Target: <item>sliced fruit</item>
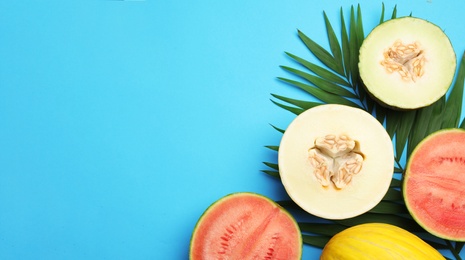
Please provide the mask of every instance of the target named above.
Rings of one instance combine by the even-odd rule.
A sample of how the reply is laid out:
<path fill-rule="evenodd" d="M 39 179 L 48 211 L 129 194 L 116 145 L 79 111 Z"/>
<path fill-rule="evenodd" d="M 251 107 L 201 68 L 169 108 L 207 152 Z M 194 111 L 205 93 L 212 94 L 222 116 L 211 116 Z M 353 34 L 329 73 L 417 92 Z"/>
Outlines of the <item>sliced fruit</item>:
<path fill-rule="evenodd" d="M 444 32 L 434 24 L 419 18 L 409 17 L 404 17 L 387 21 L 374 28 L 364 41 L 360 49 L 359 64 L 360 76 L 367 90 L 376 101 L 385 106 L 396 109 L 415 109 L 432 104 L 446 93 L 453 80 L 456 66 L 456 56 L 450 41 Z"/>
<path fill-rule="evenodd" d="M 331 238 L 322 251 L 321 260 L 343 259 L 347 260 L 380 259 L 427 259 L 432 260 L 441 259 L 445 259 L 439 252 L 417 236 L 403 229 L 393 225 L 378 223 L 368 223 L 351 227 L 340 232 Z"/>
<path fill-rule="evenodd" d="M 280 143 L 278 157 L 279 172 L 283 184 L 291 199 L 303 209 L 309 213 L 327 219 L 343 219 L 356 216 L 368 211 L 378 204 L 388 190 L 393 175 L 394 159 L 392 142 L 384 127 L 371 115 L 363 110 L 342 105 L 330 104 L 325 104 L 310 109 L 297 116 L 287 128 Z"/>
<path fill-rule="evenodd" d="M 461 129 L 447 129 L 438 131 L 430 135 L 418 144 L 410 156 L 405 173 L 403 188 L 404 199 L 408 209 L 416 221 L 429 232 L 439 237 L 451 240 L 460 241 L 465 241 L 465 171 L 463 170 L 465 165 L 465 131 Z"/>
<path fill-rule="evenodd" d="M 270 259 L 285 259 L 292 260 L 301 258 L 302 250 L 302 240 L 299 227 L 291 215 L 276 203 L 264 196 L 253 193 L 242 192 L 228 195 L 213 203 L 203 214 L 196 225 L 192 237 L 190 247 L 190 259 Z"/>

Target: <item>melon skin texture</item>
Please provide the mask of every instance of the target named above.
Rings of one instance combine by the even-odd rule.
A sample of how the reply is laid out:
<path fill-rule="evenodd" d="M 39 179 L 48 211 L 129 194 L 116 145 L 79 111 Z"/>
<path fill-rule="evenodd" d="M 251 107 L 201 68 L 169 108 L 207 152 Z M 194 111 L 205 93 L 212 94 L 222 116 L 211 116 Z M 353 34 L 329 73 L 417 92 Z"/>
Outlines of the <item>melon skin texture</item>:
<path fill-rule="evenodd" d="M 295 118 L 287 128 L 280 143 L 278 155 L 278 163 L 281 180 L 286 191 L 292 200 L 303 209 L 313 215 L 327 219 L 344 219 L 354 217 L 370 210 L 381 201 L 388 189 L 393 176 L 394 158 L 392 142 L 384 127 L 370 114 L 363 110 L 343 105 L 329 104 L 323 104 L 305 111 Z M 312 159 L 317 143 L 343 143 L 339 148 L 350 147 L 341 141 L 344 136 L 354 141 L 355 145 L 351 153 L 331 155 L 327 152 L 317 160 Z M 346 185 L 340 185 L 340 179 L 337 179 L 338 169 L 350 161 L 345 161 L 345 157 L 353 152 L 354 160 L 360 162 L 357 167 L 353 167 L 354 171 Z M 321 173 L 325 168 L 327 175 Z M 325 181 L 321 181 L 321 176 L 325 177 Z"/>
<path fill-rule="evenodd" d="M 191 260 L 226 259 L 284 259 L 293 260 L 301 259 L 302 253 L 302 239 L 299 227 L 293 217 L 284 209 L 269 198 L 255 193 L 245 192 L 239 192 L 224 196 L 212 204 L 202 215 L 195 226 L 191 240 L 189 256 Z"/>
<path fill-rule="evenodd" d="M 463 170 L 465 165 L 465 130 L 461 129 L 444 129 L 431 134 L 419 143 L 412 153 L 407 164 L 406 170 L 403 182 L 403 190 L 404 200 L 409 211 L 413 217 L 425 230 L 438 237 L 450 240 L 459 241 L 465 241 L 465 171 Z"/>
<path fill-rule="evenodd" d="M 417 236 L 399 227 L 393 225 L 381 223 L 368 223 L 354 226 L 344 230 L 332 237 L 323 249 L 320 258 L 322 260 L 337 260 L 335 259 L 355 260 L 390 259 L 388 260 L 405 259 L 413 259 L 417 260 L 422 259 L 434 260 L 445 259 L 439 252 Z"/>
<path fill-rule="evenodd" d="M 403 17 L 386 21 L 373 29 L 362 43 L 359 58 L 359 68 L 360 76 L 367 91 L 373 99 L 383 106 L 394 109 L 403 110 L 415 109 L 432 104 L 444 95 L 450 87 L 454 77 L 456 66 L 456 56 L 450 40 L 438 26 L 423 19 L 411 17 Z"/>

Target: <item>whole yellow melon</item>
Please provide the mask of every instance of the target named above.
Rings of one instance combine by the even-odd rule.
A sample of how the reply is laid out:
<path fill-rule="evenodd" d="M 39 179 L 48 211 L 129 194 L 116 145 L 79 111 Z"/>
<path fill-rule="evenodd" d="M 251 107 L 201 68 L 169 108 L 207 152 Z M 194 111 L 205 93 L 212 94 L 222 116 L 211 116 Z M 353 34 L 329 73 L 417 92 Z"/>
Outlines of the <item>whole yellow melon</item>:
<path fill-rule="evenodd" d="M 413 259 L 418 260 L 425 259 L 430 260 L 445 259 L 439 252 L 420 238 L 412 233 L 408 231 L 393 225 L 381 223 L 368 223 L 354 226 L 344 230 L 333 236 L 323 249 L 320 259 L 325 260 L 345 259 L 343 260 L 386 259 L 392 260 L 401 259 Z"/>

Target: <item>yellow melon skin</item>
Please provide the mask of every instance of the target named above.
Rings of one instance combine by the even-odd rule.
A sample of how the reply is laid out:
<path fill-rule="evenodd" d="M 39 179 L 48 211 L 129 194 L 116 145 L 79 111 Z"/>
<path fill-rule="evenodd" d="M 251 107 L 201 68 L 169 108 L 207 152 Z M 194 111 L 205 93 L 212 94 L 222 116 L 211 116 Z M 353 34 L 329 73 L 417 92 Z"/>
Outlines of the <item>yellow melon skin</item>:
<path fill-rule="evenodd" d="M 320 257 L 321 260 L 328 260 L 345 259 L 343 260 L 386 259 L 392 260 L 401 259 L 413 259 L 417 260 L 426 259 L 430 260 L 441 259 L 445 259 L 439 252 L 417 236 L 403 229 L 393 225 L 381 223 L 368 223 L 354 226 L 347 229 L 333 236 L 324 248 Z"/>

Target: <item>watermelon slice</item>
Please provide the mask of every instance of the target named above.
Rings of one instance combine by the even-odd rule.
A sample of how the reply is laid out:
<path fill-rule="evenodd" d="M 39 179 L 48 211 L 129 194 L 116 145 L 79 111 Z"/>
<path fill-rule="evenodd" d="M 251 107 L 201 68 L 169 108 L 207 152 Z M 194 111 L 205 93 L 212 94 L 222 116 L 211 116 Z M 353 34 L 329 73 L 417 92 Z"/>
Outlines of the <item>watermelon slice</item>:
<path fill-rule="evenodd" d="M 228 195 L 218 200 L 209 207 L 200 218 L 196 225 L 191 239 L 190 250 L 190 259 L 194 260 L 199 259 L 265 259 L 269 260 L 278 259 L 292 260 L 301 258 L 302 250 L 302 240 L 300 230 L 296 222 L 290 214 L 270 199 L 258 194 L 245 192 L 241 192 Z"/>
<path fill-rule="evenodd" d="M 411 214 L 418 223 L 429 232 L 441 238 L 457 241 L 465 241 L 465 130 L 459 129 L 446 129 L 435 132 L 426 138 L 415 148 L 410 157 L 408 162 L 404 179 L 403 190 L 405 203 Z"/>

